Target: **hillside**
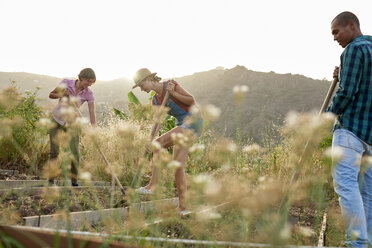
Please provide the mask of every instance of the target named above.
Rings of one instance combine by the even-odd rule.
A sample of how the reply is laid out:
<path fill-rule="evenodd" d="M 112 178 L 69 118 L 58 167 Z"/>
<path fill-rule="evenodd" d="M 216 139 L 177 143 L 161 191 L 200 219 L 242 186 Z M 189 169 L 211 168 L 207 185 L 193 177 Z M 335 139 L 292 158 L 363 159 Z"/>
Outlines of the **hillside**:
<path fill-rule="evenodd" d="M 288 112 L 292 110 L 301 112 L 319 110 L 330 85 L 330 81 L 315 80 L 299 75 L 256 72 L 249 70 L 242 66 L 237 66 L 231 69 L 218 68 L 208 71 L 199 73 L 175 79 L 188 91 L 194 95 L 199 104 L 211 103 L 222 109 L 222 115 L 218 122 L 211 125 L 219 133 L 231 137 L 235 137 L 237 125 L 237 114 L 238 110 L 232 88 L 236 85 L 246 85 L 250 88 L 239 108 L 241 119 L 242 136 L 246 139 L 251 138 L 260 143 L 271 134 L 273 124 L 280 125 Z M 98 81 L 92 88 L 95 93 L 98 119 L 101 120 L 110 113 L 113 106 L 126 112 L 127 100 L 127 94 L 131 89 L 132 81 L 124 78 L 110 81 Z M 22 90 L 32 90 L 37 86 L 41 87 L 38 95 L 42 102 L 49 102 L 48 97 L 49 92 L 54 89 L 61 79 L 53 77 L 26 73 L 12 73 L 0 72 L 0 89 L 9 84 L 9 79 L 16 81 L 17 86 Z M 147 101 L 148 96 L 137 89 L 133 92 L 144 102 Z"/>

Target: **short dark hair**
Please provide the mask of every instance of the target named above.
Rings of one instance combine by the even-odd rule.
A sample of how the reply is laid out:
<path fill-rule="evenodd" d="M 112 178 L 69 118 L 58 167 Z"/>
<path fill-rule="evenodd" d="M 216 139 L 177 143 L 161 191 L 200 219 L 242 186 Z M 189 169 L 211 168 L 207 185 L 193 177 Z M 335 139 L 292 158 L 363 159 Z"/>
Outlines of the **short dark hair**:
<path fill-rule="evenodd" d="M 339 24 L 343 26 L 344 28 L 348 24 L 350 20 L 354 22 L 359 30 L 360 28 L 360 24 L 358 19 L 356 15 L 350 12 L 346 11 L 337 15 L 332 21 L 333 22 L 337 20 Z"/>
<path fill-rule="evenodd" d="M 82 78 L 86 79 L 92 79 L 96 80 L 96 76 L 94 71 L 92 71 L 94 70 L 90 68 L 86 68 L 82 70 L 81 70 L 78 76 L 80 81 Z"/>

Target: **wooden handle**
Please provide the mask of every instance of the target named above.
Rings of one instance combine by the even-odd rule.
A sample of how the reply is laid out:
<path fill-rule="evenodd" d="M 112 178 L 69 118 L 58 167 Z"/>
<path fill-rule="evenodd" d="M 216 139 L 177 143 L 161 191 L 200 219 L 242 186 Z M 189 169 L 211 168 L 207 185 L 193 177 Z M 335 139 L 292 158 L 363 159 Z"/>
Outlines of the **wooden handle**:
<path fill-rule="evenodd" d="M 319 115 L 320 115 L 324 112 L 328 105 L 333 94 L 333 93 L 338 81 L 338 78 L 334 78 L 332 83 L 331 84 L 325 99 L 324 100 L 324 101 L 320 110 Z"/>
<path fill-rule="evenodd" d="M 159 129 L 160 125 L 160 123 L 155 123 L 154 127 L 153 127 L 150 137 L 151 142 L 154 139 L 158 129 Z M 169 92 L 167 90 L 164 98 L 160 107 L 163 108 L 168 100 L 169 96 Z"/>

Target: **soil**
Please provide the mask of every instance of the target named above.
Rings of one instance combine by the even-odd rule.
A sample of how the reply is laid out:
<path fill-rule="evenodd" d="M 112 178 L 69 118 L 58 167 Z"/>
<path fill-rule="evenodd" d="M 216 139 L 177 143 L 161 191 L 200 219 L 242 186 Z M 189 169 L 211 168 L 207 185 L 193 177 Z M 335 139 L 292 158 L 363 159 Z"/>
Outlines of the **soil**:
<path fill-rule="evenodd" d="M 70 204 L 69 211 L 71 212 L 93 210 L 116 207 L 124 207 L 128 206 L 127 202 L 122 199 L 121 193 L 115 193 L 113 203 L 114 204 L 110 205 L 110 195 L 109 190 L 100 190 L 93 193 L 85 191 L 72 193 L 68 191 L 68 195 L 62 196 L 62 195 L 56 200 L 52 202 L 44 197 L 44 195 L 20 195 L 13 193 L 11 193 L 0 198 L 0 209 L 4 210 L 5 209 L 11 210 L 17 213 L 21 217 L 40 215 L 46 215 L 53 214 L 58 210 L 64 209 L 68 202 Z M 95 197 L 97 197 L 97 201 L 94 201 Z"/>
<path fill-rule="evenodd" d="M 29 176 L 31 175 L 21 174 L 15 175 L 4 173 L 6 174 L 0 174 L 0 180 L 40 180 L 40 177 L 38 176 Z"/>

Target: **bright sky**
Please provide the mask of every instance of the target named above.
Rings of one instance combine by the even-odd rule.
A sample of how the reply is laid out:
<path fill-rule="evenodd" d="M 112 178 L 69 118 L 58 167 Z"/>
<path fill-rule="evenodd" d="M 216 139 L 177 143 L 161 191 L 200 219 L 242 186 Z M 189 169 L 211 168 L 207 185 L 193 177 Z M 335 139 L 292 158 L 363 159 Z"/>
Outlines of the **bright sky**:
<path fill-rule="evenodd" d="M 229 69 L 239 64 L 256 71 L 299 74 L 318 79 L 331 79 L 334 66 L 338 64 L 342 48 L 334 41 L 330 31 L 330 22 L 339 13 L 346 10 L 351 11 L 358 16 L 363 34 L 372 35 L 372 0 L 366 0 L 236 0 L 62 0 L 0 0 L 0 18 L 1 28 L 0 51 L 0 71 L 19 71 L 63 77 L 76 76 L 80 70 L 86 67 L 92 67 L 96 72 L 98 79 L 109 80 L 121 77 L 131 78 L 137 69 L 147 67 L 164 78 L 184 76 L 197 72 L 213 69 L 219 65 Z"/>

